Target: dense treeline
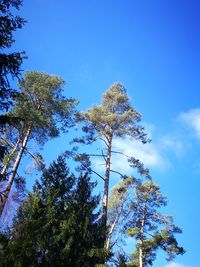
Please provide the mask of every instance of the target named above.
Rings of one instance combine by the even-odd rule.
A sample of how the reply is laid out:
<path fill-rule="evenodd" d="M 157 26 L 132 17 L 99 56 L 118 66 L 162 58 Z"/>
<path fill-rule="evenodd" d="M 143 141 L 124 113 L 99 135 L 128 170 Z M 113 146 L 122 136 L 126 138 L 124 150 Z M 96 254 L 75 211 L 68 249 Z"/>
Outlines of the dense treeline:
<path fill-rule="evenodd" d="M 120 138 L 129 138 L 145 144 L 150 141 L 141 124 L 141 115 L 132 105 L 125 88 L 121 83 L 115 83 L 103 94 L 102 102 L 84 112 L 79 112 L 77 108 L 78 100 L 63 95 L 64 80 L 57 76 L 42 72 L 31 71 L 27 72 L 20 78 L 18 89 L 14 94 L 10 87 L 9 75 L 18 76 L 24 55 L 18 52 L 16 61 L 8 63 L 1 61 L 1 79 L 0 100 L 1 110 L 7 111 L 1 115 L 0 157 L 1 161 L 0 190 L 0 212 L 2 227 L 0 238 L 0 266 L 89 266 L 119 266 L 146 267 L 151 266 L 156 258 L 156 253 L 160 249 L 167 253 L 167 260 L 171 260 L 177 255 L 184 253 L 184 249 L 180 247 L 174 234 L 181 233 L 181 229 L 174 224 L 172 216 L 163 215 L 159 210 L 167 204 L 166 199 L 161 193 L 159 186 L 154 183 L 149 171 L 140 160 L 131 155 L 126 155 L 114 148 L 113 141 Z M 39 153 L 30 149 L 29 144 L 43 146 L 47 141 L 65 134 L 75 125 L 80 130 L 76 132 L 72 142 L 74 146 L 63 154 L 48 167 Z M 0 5 L 1 17 L 6 35 L 1 35 L 1 48 L 10 47 L 13 41 L 12 31 L 22 27 L 25 21 L 19 17 L 14 17 L 9 10 L 12 7 L 18 9 L 21 4 L 20 0 L 3 0 Z M 20 176 L 19 166 L 23 166 L 22 161 L 27 155 L 33 159 L 36 167 L 41 173 L 41 178 L 35 182 L 32 192 L 28 193 L 24 191 L 25 178 Z M 133 169 L 134 177 L 118 169 L 113 169 L 112 160 L 116 154 L 121 157 L 125 157 Z M 123 242 L 127 235 L 136 241 L 132 256 L 122 253 Z M 7 210 L 14 215 L 11 226 L 7 227 L 2 223 Z M 103 174 L 92 164 L 94 158 L 100 159 L 104 170 Z M 8 205 L 8 201 L 18 200 L 20 205 L 15 215 L 13 207 Z M 119 181 L 110 191 L 110 180 L 117 177 Z M 96 186 L 103 191 L 103 195 L 95 195 L 93 190 Z M 99 179 L 103 180 L 103 188 L 100 188 Z M 73 172 L 69 171 L 77 166 Z"/>
<path fill-rule="evenodd" d="M 77 179 L 69 170 L 66 164 L 64 156 L 60 156 L 57 161 L 52 163 L 48 169 L 44 171 L 40 181 L 36 182 L 32 193 L 27 196 L 26 200 L 22 203 L 14 220 L 12 228 L 4 235 L 2 235 L 3 240 L 2 244 L 3 248 L 0 262 L 2 266 L 95 266 L 95 264 L 103 262 L 105 255 L 102 244 L 103 244 L 104 229 L 98 219 L 99 214 L 98 209 L 99 198 L 92 195 L 92 191 L 95 185 L 94 183 L 90 182 L 90 178 L 88 174 L 80 175 Z"/>

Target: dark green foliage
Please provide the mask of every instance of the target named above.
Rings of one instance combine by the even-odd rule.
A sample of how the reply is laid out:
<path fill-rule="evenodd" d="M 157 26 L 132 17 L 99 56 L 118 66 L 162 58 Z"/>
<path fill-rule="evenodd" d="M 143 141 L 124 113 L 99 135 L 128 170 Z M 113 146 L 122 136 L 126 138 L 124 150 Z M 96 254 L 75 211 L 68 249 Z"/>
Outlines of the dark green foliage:
<path fill-rule="evenodd" d="M 128 266 L 127 263 L 128 260 L 125 254 L 123 254 L 119 253 L 114 261 L 115 267 L 127 267 Z"/>
<path fill-rule="evenodd" d="M 18 10 L 22 3 L 22 0 L 1 0 L 0 5 L 0 110 L 8 109 L 11 103 L 12 98 L 16 95 L 16 90 L 11 87 L 9 80 L 10 78 L 14 79 L 19 77 L 21 72 L 20 65 L 21 67 L 22 62 L 25 57 L 24 52 L 3 53 L 2 50 L 10 48 L 13 43 L 14 43 L 13 32 L 18 29 L 22 28 L 25 22 L 25 20 L 19 16 L 14 15 L 10 12 L 13 8 Z"/>
<path fill-rule="evenodd" d="M 98 223 L 98 213 L 95 213 L 98 203 L 98 197 L 92 196 L 92 190 L 96 184 L 90 182 L 90 179 L 87 174 L 79 176 L 78 180 L 71 174 L 70 174 L 65 162 L 64 157 L 60 156 L 44 173 L 40 182 L 36 182 L 33 193 L 29 194 L 27 200 L 22 204 L 14 221 L 13 228 L 9 231 L 9 241 L 2 241 L 3 251 L 4 256 L 0 260 L 0 266 L 72 266 L 77 267 L 82 266 L 84 267 L 95 266 L 95 264 L 102 263 L 107 255 L 103 247 L 102 237 L 105 229 Z"/>

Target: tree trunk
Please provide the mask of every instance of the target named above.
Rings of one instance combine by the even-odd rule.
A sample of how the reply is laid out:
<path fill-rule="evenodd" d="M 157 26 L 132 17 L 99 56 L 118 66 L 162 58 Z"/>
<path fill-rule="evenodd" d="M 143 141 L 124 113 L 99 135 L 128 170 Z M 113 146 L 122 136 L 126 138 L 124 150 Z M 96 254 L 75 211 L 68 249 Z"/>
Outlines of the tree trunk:
<path fill-rule="evenodd" d="M 142 243 L 141 246 L 139 249 L 139 267 L 143 267 L 143 256 Z"/>
<path fill-rule="evenodd" d="M 7 160 L 6 161 L 6 162 L 1 171 L 2 178 L 4 176 L 9 166 L 10 162 L 11 161 L 14 154 L 16 152 L 20 142 L 21 138 L 19 137 L 17 141 L 9 155 Z"/>
<path fill-rule="evenodd" d="M 106 229 L 107 222 L 107 218 L 108 202 L 109 184 L 110 173 L 111 157 L 112 138 L 112 134 L 109 139 L 107 150 L 106 163 L 105 181 L 104 182 L 104 189 L 102 203 L 102 220 L 103 224 L 105 227 Z M 105 237 L 104 244 L 106 248 L 106 235 Z"/>
<path fill-rule="evenodd" d="M 145 216 L 145 214 L 142 219 L 141 226 L 141 237 L 140 241 L 139 254 L 139 267 L 143 267 L 144 266 L 144 262 L 143 257 L 144 259 L 143 250 L 143 246 L 144 232 Z"/>
<path fill-rule="evenodd" d="M 119 220 L 121 214 L 123 210 L 123 205 L 122 205 L 118 213 L 117 212 L 117 216 L 116 216 L 114 221 L 109 230 L 106 242 L 106 249 L 109 249 L 110 247 L 111 238 L 114 230 L 115 230 L 115 228 Z"/>
<path fill-rule="evenodd" d="M 6 187 L 2 196 L 2 200 L 0 204 L 0 216 L 2 215 L 3 211 L 9 195 L 14 179 L 18 168 L 24 151 L 26 147 L 31 131 L 31 127 L 29 127 L 23 140 L 22 145 L 18 153 L 16 158 L 11 172 L 7 183 Z"/>

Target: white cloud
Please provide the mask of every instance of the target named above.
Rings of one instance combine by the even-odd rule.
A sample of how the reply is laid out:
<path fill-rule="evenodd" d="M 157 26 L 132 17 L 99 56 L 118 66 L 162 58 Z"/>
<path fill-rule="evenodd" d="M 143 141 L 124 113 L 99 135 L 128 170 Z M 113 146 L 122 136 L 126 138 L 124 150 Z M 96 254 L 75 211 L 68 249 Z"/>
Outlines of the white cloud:
<path fill-rule="evenodd" d="M 168 264 L 163 267 L 190 267 L 179 263 L 172 262 Z"/>
<path fill-rule="evenodd" d="M 112 163 L 111 168 L 125 174 L 133 174 L 133 169 L 129 166 L 128 159 L 128 157 L 130 157 L 133 157 L 140 160 L 144 165 L 145 168 L 151 168 L 156 167 L 157 169 L 164 170 L 169 166 L 169 161 L 165 158 L 164 157 L 159 149 L 156 145 L 150 143 L 148 144 L 143 144 L 138 142 L 138 141 L 127 139 L 115 139 L 113 142 L 113 146 L 112 150 L 115 151 L 121 152 L 123 153 L 124 155 L 119 154 L 115 153 L 112 154 L 111 165 Z M 96 159 L 93 163 L 96 169 L 100 171 L 104 169 L 105 167 L 105 162 L 99 159 Z M 127 157 L 125 156 L 123 155 L 129 156 Z"/>
<path fill-rule="evenodd" d="M 197 109 L 192 109 L 186 112 L 180 114 L 179 119 L 185 123 L 194 130 L 198 138 L 200 138 L 200 108 L 195 108 Z"/>
<path fill-rule="evenodd" d="M 187 131 L 185 125 L 187 125 L 195 131 L 196 135 L 200 138 L 200 108 L 192 109 L 187 112 L 183 112 L 176 118 L 176 122 L 175 126 L 171 130 L 171 131 L 159 137 L 155 140 L 153 135 L 157 128 L 153 125 L 148 123 L 144 123 L 145 128 L 148 133 L 148 135 L 152 140 L 152 142 L 147 144 L 143 144 L 137 141 L 128 139 L 115 139 L 113 142 L 113 150 L 122 152 L 128 156 L 132 156 L 139 160 L 143 163 L 145 167 L 152 169 L 155 168 L 158 170 L 164 171 L 173 165 L 173 161 L 172 161 L 170 156 L 183 157 L 186 153 L 191 147 L 191 135 Z M 129 165 L 127 158 L 117 154 L 112 154 L 112 169 L 117 170 L 128 175 L 133 173 L 133 169 Z M 92 162 L 97 170 L 103 171 L 105 167 L 105 163 L 99 159 L 97 159 Z M 185 124 L 180 124 L 180 122 Z"/>
<path fill-rule="evenodd" d="M 172 132 L 169 136 L 169 134 L 164 136 L 160 141 L 160 149 L 167 152 L 171 152 L 177 156 L 182 156 L 185 152 L 188 146 L 185 141 L 183 142 L 184 138 L 185 137 L 178 135 L 174 132 Z"/>
<path fill-rule="evenodd" d="M 129 156 L 132 156 L 136 158 L 141 160 L 141 162 L 143 162 L 145 166 L 150 167 L 155 167 L 153 166 L 160 167 L 158 166 L 163 167 L 165 164 L 164 160 L 161 155 L 160 152 L 156 146 L 150 143 L 146 144 L 143 144 L 138 142 L 134 140 L 124 139 L 115 139 L 113 143 L 113 150 L 120 151 Z M 122 162 L 118 162 L 118 164 L 122 165 Z M 122 156 L 120 156 L 121 160 Z M 128 160 L 125 158 L 124 156 L 125 160 Z"/>
<path fill-rule="evenodd" d="M 114 153 L 112 154 L 111 163 L 111 169 L 118 171 L 124 174 L 129 175 L 133 174 L 134 169 L 129 166 L 128 157 L 133 157 L 140 160 L 144 165 L 145 168 L 151 168 L 149 169 L 155 168 L 163 171 L 167 169 L 170 165 L 169 161 L 164 155 L 163 150 L 164 152 L 163 146 L 160 141 L 158 144 L 151 143 L 143 144 L 140 142 L 135 140 L 131 140 L 127 138 L 121 139 L 113 139 L 113 145 L 112 150 L 114 151 L 123 153 L 125 155 Z M 93 165 L 98 172 L 103 172 L 105 168 L 105 161 L 99 158 L 95 158 L 97 159 L 93 159 Z M 152 134 L 156 127 L 150 124 L 145 124 L 145 129 L 148 130 L 148 136 L 153 139 Z M 123 155 L 129 156 L 127 157 Z"/>

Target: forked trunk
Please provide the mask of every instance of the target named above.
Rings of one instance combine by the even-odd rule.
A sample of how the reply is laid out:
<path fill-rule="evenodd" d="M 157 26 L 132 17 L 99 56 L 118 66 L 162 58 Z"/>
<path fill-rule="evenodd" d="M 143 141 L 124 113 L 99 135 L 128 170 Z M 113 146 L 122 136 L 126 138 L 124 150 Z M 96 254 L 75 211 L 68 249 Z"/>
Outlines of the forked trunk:
<path fill-rule="evenodd" d="M 6 172 L 9 167 L 10 162 L 12 159 L 15 153 L 16 152 L 20 142 L 20 137 L 19 137 L 15 145 L 12 149 L 12 150 L 8 156 L 8 157 L 5 164 L 4 165 L 1 171 L 1 177 L 3 177 L 6 173 Z"/>
<path fill-rule="evenodd" d="M 0 205 L 0 216 L 2 215 L 3 211 L 9 195 L 14 179 L 18 168 L 24 151 L 26 147 L 31 131 L 31 127 L 29 127 L 23 140 L 22 145 L 18 153 L 16 158 L 11 172 L 5 189 L 3 195 L 2 193 L 2 197 Z"/>
<path fill-rule="evenodd" d="M 117 214 L 113 223 L 110 227 L 107 238 L 106 243 L 106 249 L 109 249 L 110 247 L 111 238 L 114 230 L 115 230 L 115 228 L 120 218 L 120 216 L 123 210 L 123 205 L 122 205 L 118 213 Z"/>

